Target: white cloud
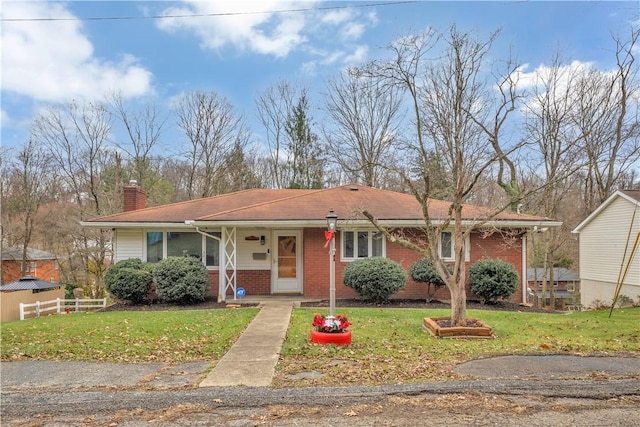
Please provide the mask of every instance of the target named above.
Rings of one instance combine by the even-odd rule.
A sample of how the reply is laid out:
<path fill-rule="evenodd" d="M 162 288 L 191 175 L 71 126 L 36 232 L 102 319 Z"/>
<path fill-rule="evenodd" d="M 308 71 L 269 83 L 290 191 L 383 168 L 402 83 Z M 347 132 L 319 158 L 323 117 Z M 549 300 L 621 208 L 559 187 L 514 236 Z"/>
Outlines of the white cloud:
<path fill-rule="evenodd" d="M 201 46 L 205 49 L 217 50 L 229 45 L 243 51 L 245 50 L 278 57 L 285 57 L 308 39 L 302 34 L 306 24 L 306 13 L 273 13 L 269 11 L 277 10 L 298 9 L 302 7 L 309 7 L 314 4 L 306 2 L 302 5 L 294 1 L 244 1 L 232 3 L 224 2 L 184 1 L 183 6 L 169 8 L 162 11 L 162 15 L 201 15 L 224 14 L 228 15 L 162 19 L 158 21 L 158 28 L 171 33 L 183 30 L 194 33 L 200 40 Z"/>
<path fill-rule="evenodd" d="M 98 98 L 111 91 L 120 91 L 126 97 L 133 97 L 151 92 L 151 73 L 137 63 L 133 56 L 126 56 L 114 61 L 108 61 L 95 56 L 93 46 L 84 33 L 81 21 L 38 21 L 4 22 L 0 42 L 2 46 L 2 90 L 32 98 L 38 101 L 50 101 L 54 102 L 85 98 Z M 5 2 L 2 9 L 3 17 L 74 18 L 62 3 L 28 2 Z"/>
<path fill-rule="evenodd" d="M 315 56 L 326 56 L 322 59 L 309 61 L 302 65 L 308 72 L 318 64 L 333 64 L 341 57 L 357 58 L 344 52 L 350 49 L 358 49 L 357 55 L 367 51 L 357 46 L 343 46 L 348 41 L 355 41 L 362 37 L 366 30 L 377 22 L 375 14 L 363 14 L 354 9 L 324 10 L 297 12 L 282 12 L 287 10 L 310 9 L 322 2 L 316 1 L 291 1 L 275 0 L 224 2 L 185 0 L 178 6 L 165 9 L 160 13 L 164 15 L 187 15 L 187 17 L 180 17 L 158 20 L 157 25 L 161 30 L 171 33 L 182 31 L 194 34 L 198 39 L 202 49 L 218 51 L 224 48 L 232 48 L 240 51 L 284 58 L 296 51 Z"/>

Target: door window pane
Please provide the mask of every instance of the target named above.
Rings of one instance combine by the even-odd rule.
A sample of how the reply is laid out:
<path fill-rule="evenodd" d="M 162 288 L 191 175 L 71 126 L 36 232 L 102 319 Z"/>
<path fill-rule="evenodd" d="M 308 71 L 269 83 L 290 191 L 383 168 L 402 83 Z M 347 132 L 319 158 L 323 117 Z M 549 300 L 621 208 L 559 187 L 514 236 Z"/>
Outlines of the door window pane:
<path fill-rule="evenodd" d="M 296 247 L 296 236 L 278 236 L 278 278 L 296 278 L 297 276 L 296 268 L 297 264 Z"/>

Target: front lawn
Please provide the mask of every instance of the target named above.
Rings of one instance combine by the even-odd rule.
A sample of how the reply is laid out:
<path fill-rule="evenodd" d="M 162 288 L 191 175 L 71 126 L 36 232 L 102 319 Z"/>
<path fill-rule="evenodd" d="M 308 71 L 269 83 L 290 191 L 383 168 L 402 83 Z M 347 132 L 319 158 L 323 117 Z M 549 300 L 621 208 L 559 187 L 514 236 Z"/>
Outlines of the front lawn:
<path fill-rule="evenodd" d="M 568 315 L 478 310 L 468 310 L 468 316 L 479 318 L 493 328 L 497 338 L 486 340 L 459 340 L 435 339 L 422 329 L 422 318 L 427 317 L 448 316 L 450 310 L 346 308 L 337 310 L 337 314 L 346 314 L 352 323 L 353 341 L 349 346 L 318 345 L 308 342 L 314 312 L 327 313 L 316 309 L 295 309 L 274 380 L 277 385 L 335 385 L 422 382 L 455 378 L 453 367 L 463 361 L 492 355 L 565 353 L 570 354 L 610 354 L 633 353 L 640 357 L 640 308 L 616 309 L 610 319 L 608 310 L 573 313 Z M 322 378 L 292 380 L 290 375 L 314 371 L 323 374 Z"/>
<path fill-rule="evenodd" d="M 1 324 L 1 360 L 40 360 L 95 361 L 131 363 L 152 361 L 165 363 L 202 360 L 216 361 L 223 356 L 258 312 L 257 308 L 242 309 L 102 312 L 56 315 Z"/>
<path fill-rule="evenodd" d="M 457 363 L 476 358 L 508 354 L 618 354 L 640 356 L 640 308 L 616 309 L 611 319 L 608 311 L 587 311 L 567 315 L 481 310 L 469 310 L 467 315 L 481 319 L 493 327 L 497 338 L 486 340 L 450 340 L 433 338 L 422 329 L 422 318 L 448 315 L 450 310 L 374 308 L 338 308 L 337 313 L 347 315 L 352 323 L 353 343 L 345 346 L 311 344 L 309 337 L 314 312 L 327 314 L 328 309 L 300 308 L 294 310 L 274 380 L 276 386 L 375 384 L 434 381 L 456 378 L 453 369 Z M 59 315 L 1 324 L 1 361 L 24 360 L 102 361 L 127 363 L 154 362 L 218 361 L 229 348 L 258 312 L 257 308 L 211 310 L 130 311 Z M 289 375 L 313 372 L 323 374 L 319 379 L 292 379 Z"/>

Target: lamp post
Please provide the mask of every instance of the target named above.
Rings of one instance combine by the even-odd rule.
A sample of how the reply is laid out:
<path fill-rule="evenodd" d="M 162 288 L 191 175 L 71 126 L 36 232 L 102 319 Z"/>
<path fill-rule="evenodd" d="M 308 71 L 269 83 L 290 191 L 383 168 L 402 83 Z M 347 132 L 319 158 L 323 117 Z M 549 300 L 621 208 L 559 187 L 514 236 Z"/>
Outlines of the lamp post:
<path fill-rule="evenodd" d="M 330 262 L 329 266 L 330 268 L 330 317 L 335 319 L 335 255 L 336 251 L 335 246 L 335 236 L 337 221 L 338 217 L 331 208 L 326 217 L 327 223 L 328 232 L 330 235 L 330 250 L 329 248 Z"/>

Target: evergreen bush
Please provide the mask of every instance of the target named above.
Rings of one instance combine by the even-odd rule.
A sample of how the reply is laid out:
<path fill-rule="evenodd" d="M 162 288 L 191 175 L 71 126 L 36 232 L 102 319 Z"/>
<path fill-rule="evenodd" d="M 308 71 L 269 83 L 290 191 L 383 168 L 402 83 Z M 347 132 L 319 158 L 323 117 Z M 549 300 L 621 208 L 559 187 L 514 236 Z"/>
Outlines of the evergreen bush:
<path fill-rule="evenodd" d="M 395 293 L 404 287 L 407 279 L 407 275 L 403 268 L 397 263 L 389 259 L 378 257 L 374 257 L 354 261 L 345 268 L 343 274 L 343 283 L 348 287 L 354 289 L 364 300 L 380 303 L 387 301 L 391 295 Z"/>
<path fill-rule="evenodd" d="M 128 259 L 120 261 L 107 270 L 104 280 L 106 290 L 113 296 L 120 299 L 129 301 L 134 304 L 138 304 L 142 303 L 149 292 L 153 281 L 151 272 L 152 268 L 149 264 L 143 262 L 139 259 Z"/>
<path fill-rule="evenodd" d="M 169 257 L 160 261 L 155 265 L 153 273 L 153 278 L 156 285 L 156 291 L 159 298 L 172 303 L 189 304 L 204 300 L 210 288 L 209 276 L 206 268 L 202 262 L 195 258 L 187 256 L 188 257 Z"/>
<path fill-rule="evenodd" d="M 409 273 L 413 280 L 418 283 L 426 283 L 427 287 L 427 302 L 432 301 L 431 292 L 431 288 L 432 284 L 435 289 L 445 286 L 445 283 L 438 273 L 431 260 L 424 258 L 415 262 L 410 268 Z M 452 273 L 452 267 L 447 265 L 447 269 Z"/>
<path fill-rule="evenodd" d="M 514 294 L 517 289 L 519 278 L 518 274 L 514 266 L 507 262 L 500 260 L 485 259 L 477 262 L 469 268 L 469 272 L 470 288 L 473 293 L 480 297 L 483 304 L 490 302 L 494 302 L 501 298 L 508 299 Z"/>

